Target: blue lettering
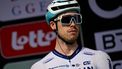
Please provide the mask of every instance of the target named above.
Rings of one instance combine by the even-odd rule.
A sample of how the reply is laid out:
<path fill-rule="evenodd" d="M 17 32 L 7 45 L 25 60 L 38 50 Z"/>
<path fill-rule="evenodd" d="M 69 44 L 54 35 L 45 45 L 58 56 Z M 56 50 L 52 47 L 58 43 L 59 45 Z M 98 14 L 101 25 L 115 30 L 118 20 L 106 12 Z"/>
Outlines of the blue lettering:
<path fill-rule="evenodd" d="M 91 64 L 91 61 L 84 61 L 83 63 L 84 65 L 88 65 Z"/>
<path fill-rule="evenodd" d="M 89 67 L 84 67 L 84 69 L 93 69 L 93 66 Z"/>

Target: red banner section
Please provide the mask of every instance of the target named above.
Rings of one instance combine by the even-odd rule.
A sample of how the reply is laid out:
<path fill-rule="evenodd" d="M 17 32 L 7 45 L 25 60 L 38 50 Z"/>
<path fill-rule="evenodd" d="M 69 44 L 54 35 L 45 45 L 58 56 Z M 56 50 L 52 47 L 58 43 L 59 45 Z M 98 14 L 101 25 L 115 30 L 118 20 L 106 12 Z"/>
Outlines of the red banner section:
<path fill-rule="evenodd" d="M 3 57 L 8 58 L 22 57 L 27 56 L 40 54 L 48 52 L 54 49 L 55 43 L 56 34 L 54 33 L 46 23 L 45 21 L 34 21 L 36 22 L 25 23 L 16 25 L 8 26 L 5 27 L 0 30 L 0 37 L 1 41 L 0 39 L 1 43 L 0 41 L 1 45 L 1 52 L 3 56 Z"/>

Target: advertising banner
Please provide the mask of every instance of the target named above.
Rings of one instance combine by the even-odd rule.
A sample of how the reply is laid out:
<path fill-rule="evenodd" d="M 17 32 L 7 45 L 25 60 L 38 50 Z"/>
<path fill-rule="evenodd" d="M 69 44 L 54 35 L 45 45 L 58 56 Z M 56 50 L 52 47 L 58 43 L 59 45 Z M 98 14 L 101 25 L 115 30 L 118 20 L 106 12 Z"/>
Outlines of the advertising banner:
<path fill-rule="evenodd" d="M 122 69 L 122 60 L 116 60 L 118 61 L 113 61 L 113 69 Z"/>
<path fill-rule="evenodd" d="M 95 39 L 96 47 L 97 49 L 105 51 L 109 53 L 113 52 L 117 52 L 121 51 L 122 53 L 122 29 L 117 29 L 115 30 L 111 30 L 107 31 L 97 32 L 95 34 Z"/>
<path fill-rule="evenodd" d="M 27 18 L 40 16 L 44 16 L 45 13 L 47 9 L 46 9 L 48 4 L 53 0 L 35 0 L 37 1 L 33 0 L 1 0 L 0 3 L 0 21 L 7 21 L 21 19 Z"/>
<path fill-rule="evenodd" d="M 35 21 L 31 22 L 29 24 L 29 22 L 21 24 L 8 26 L 1 28 L 0 32 L 1 50 L 2 56 L 6 58 L 10 58 L 19 57 L 32 55 L 44 53 L 48 52 L 52 50 L 53 50 L 53 49 L 55 45 L 55 39 L 56 35 L 50 28 L 46 23 L 45 21 Z"/>

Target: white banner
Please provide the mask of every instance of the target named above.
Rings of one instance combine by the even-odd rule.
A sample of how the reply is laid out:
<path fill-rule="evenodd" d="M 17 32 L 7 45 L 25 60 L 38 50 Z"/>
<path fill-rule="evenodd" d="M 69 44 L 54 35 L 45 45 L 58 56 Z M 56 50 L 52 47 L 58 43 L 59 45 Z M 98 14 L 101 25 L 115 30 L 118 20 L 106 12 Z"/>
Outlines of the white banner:
<path fill-rule="evenodd" d="M 122 69 L 122 60 L 117 60 L 119 61 L 113 61 L 113 69 Z"/>
<path fill-rule="evenodd" d="M 0 3 L 0 21 L 6 21 L 20 19 L 33 17 L 40 16 L 44 16 L 44 15 L 46 11 L 46 9 L 48 5 L 52 0 L 1 0 Z"/>
<path fill-rule="evenodd" d="M 96 49 L 102 50 L 108 52 L 108 53 L 113 52 L 115 52 L 122 51 L 122 29 L 118 29 L 114 30 L 111 30 L 107 31 L 97 32 L 94 34 L 95 36 Z"/>

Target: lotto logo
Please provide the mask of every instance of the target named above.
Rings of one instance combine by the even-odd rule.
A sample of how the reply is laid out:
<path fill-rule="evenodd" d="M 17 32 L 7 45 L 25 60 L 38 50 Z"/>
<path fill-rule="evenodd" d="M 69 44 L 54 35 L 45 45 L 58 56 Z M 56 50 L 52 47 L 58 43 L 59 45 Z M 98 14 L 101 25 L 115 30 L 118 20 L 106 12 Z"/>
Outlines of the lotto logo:
<path fill-rule="evenodd" d="M 29 46 L 33 48 L 37 48 L 38 46 L 38 45 L 43 47 L 48 46 L 52 43 L 50 42 L 55 39 L 55 33 L 53 32 L 49 32 L 46 34 L 42 31 L 44 30 L 38 30 L 36 35 L 34 32 L 35 31 L 30 31 L 29 33 L 29 37 L 24 35 L 23 35 L 19 37 L 17 35 L 19 34 L 16 32 L 12 32 L 12 45 L 11 45 L 14 50 L 23 50 L 25 45 L 25 44 L 29 43 Z M 35 39 L 37 39 L 36 43 L 35 40 Z M 43 39 L 44 37 L 45 41 Z M 18 38 L 17 39 L 17 37 L 18 37 Z"/>
<path fill-rule="evenodd" d="M 40 54 L 48 52 L 52 50 L 53 48 L 54 50 L 55 42 L 56 35 L 49 27 L 45 22 L 45 21 L 40 22 L 38 21 L 39 22 L 25 23 L 24 25 L 24 22 L 22 26 L 22 24 L 20 25 L 11 26 L 2 28 L 0 32 L 1 33 L 0 35 L 1 41 L 0 39 L 1 43 L 0 41 L 1 45 L 1 49 L 3 50 L 1 50 L 3 57 L 8 58 L 19 57 L 31 55 Z"/>

